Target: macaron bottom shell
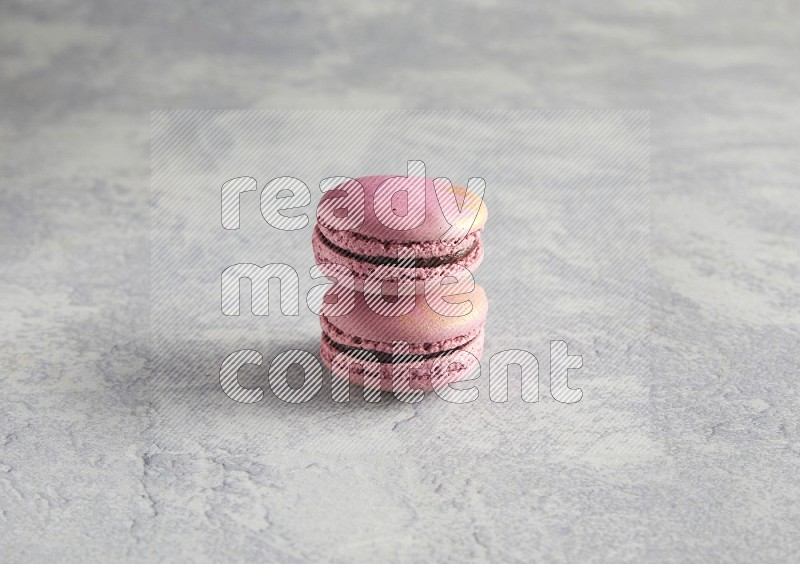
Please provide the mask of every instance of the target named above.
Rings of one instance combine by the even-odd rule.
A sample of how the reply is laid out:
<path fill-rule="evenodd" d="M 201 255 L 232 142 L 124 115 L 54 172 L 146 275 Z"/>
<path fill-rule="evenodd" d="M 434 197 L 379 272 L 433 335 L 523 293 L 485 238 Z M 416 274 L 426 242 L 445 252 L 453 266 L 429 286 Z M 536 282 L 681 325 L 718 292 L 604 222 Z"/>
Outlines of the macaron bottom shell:
<path fill-rule="evenodd" d="M 333 377 L 345 380 L 360 387 L 367 387 L 384 391 L 394 391 L 403 392 L 419 390 L 427 392 L 445 387 L 451 383 L 473 378 L 480 367 L 479 361 L 483 352 L 484 334 L 483 329 L 470 341 L 451 350 L 429 355 L 414 355 L 411 362 L 382 362 L 374 356 L 375 352 L 364 349 L 351 349 L 343 350 L 323 332 L 320 349 L 321 358 Z"/>

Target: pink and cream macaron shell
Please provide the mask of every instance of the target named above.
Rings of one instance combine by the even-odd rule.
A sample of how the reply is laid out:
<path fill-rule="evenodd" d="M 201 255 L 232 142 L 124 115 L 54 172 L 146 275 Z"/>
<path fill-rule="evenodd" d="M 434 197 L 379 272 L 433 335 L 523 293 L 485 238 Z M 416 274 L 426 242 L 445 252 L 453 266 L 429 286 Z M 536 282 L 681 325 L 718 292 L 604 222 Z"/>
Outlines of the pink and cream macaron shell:
<path fill-rule="evenodd" d="M 368 176 L 344 182 L 324 194 L 317 209 L 317 222 L 323 228 L 332 231 L 349 231 L 364 238 L 415 244 L 441 241 L 443 237 L 453 226 L 447 221 L 443 209 L 455 212 L 453 195 L 437 195 L 434 178 L 382 176 Z M 387 226 L 379 219 L 376 210 L 390 206 L 399 213 L 408 213 L 409 209 L 416 210 L 415 202 L 406 203 L 403 197 L 389 202 L 378 193 L 382 188 L 389 187 L 402 190 L 405 186 L 411 191 L 425 184 L 424 218 L 408 214 L 409 221 L 423 219 L 422 224 L 412 228 L 405 228 L 402 216 L 396 219 L 397 225 Z M 463 204 L 468 212 L 455 225 L 462 233 L 482 231 L 487 218 L 487 210 L 481 198 L 462 187 L 453 186 L 459 197 L 466 195 Z M 375 248 L 366 254 L 377 254 L 381 249 Z M 425 246 L 420 245 L 419 249 L 422 253 Z M 363 211 L 363 217 L 358 214 Z"/>

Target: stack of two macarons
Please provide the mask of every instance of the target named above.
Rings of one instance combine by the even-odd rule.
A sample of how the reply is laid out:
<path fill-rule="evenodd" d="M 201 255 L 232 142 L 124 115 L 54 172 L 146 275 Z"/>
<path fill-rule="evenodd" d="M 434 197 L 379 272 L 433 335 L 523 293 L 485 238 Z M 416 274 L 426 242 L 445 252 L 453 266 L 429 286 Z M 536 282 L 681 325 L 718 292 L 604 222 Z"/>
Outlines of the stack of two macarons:
<path fill-rule="evenodd" d="M 481 235 L 487 216 L 486 207 L 480 196 L 459 187 L 444 191 L 430 179 L 379 176 L 346 181 L 324 195 L 320 203 L 312 241 L 316 261 L 322 273 L 338 280 L 326 296 L 320 314 L 322 333 L 320 352 L 322 359 L 335 378 L 382 390 L 430 390 L 468 377 L 475 369 L 483 351 L 484 327 L 488 306 L 484 290 L 470 276 L 483 260 Z M 454 202 L 462 212 L 454 222 L 454 215 L 445 213 Z M 335 291 L 342 281 L 348 281 L 355 292 Z M 391 197 L 408 184 L 407 199 Z M 419 197 L 424 184 L 424 203 L 410 199 Z"/>

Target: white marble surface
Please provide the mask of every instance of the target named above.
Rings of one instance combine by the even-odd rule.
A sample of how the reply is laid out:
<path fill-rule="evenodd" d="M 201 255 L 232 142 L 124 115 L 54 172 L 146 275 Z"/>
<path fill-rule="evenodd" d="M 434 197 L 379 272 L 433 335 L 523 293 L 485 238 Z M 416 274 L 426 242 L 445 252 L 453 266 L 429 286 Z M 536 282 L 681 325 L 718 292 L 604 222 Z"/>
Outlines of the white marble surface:
<path fill-rule="evenodd" d="M 0 211 L 0 258 L 2 265 L 0 368 L 0 552 L 2 561 L 326 560 L 351 561 L 491 560 L 496 561 L 791 561 L 800 558 L 798 387 L 800 202 L 798 191 L 799 9 L 792 2 L 569 2 L 554 4 L 476 2 L 453 8 L 423 2 L 388 6 L 359 2 L 247 7 L 243 4 L 78 3 L 70 0 L 40 6 L 10 1 L 0 6 L 0 165 L 5 174 Z M 155 108 L 630 108 L 651 110 L 652 292 L 650 311 L 651 370 L 638 375 L 636 393 L 606 405 L 586 398 L 571 409 L 543 401 L 530 411 L 499 412 L 483 401 L 462 417 L 433 403 L 309 409 L 267 403 L 250 412 L 201 385 L 184 391 L 198 409 L 170 409 L 148 375 L 149 112 Z"/>

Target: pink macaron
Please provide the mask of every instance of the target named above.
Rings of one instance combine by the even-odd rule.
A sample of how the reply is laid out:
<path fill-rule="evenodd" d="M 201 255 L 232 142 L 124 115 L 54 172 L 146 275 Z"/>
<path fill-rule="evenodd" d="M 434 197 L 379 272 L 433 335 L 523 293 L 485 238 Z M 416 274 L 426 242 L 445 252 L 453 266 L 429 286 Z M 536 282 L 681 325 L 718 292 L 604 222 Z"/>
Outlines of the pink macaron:
<path fill-rule="evenodd" d="M 471 292 L 445 298 L 426 296 L 421 293 L 401 298 L 403 315 L 386 315 L 379 302 L 387 298 L 354 292 L 354 304 L 346 315 L 327 316 L 324 305 L 320 319 L 322 328 L 321 357 L 334 376 L 359 385 L 387 391 L 431 390 L 469 377 L 477 367 L 483 349 L 484 325 L 488 309 L 488 303 L 483 289 L 476 284 Z"/>
<path fill-rule="evenodd" d="M 473 272 L 483 260 L 483 245 L 481 235 L 487 216 L 487 211 L 481 197 L 464 188 L 422 177 L 369 176 L 343 182 L 325 193 L 319 204 L 312 241 L 316 262 L 325 274 L 332 271 L 328 264 L 342 264 L 355 275 L 355 289 L 365 292 L 365 281 L 380 266 L 383 278 L 418 282 L 432 278 L 443 278 L 466 269 Z"/>

